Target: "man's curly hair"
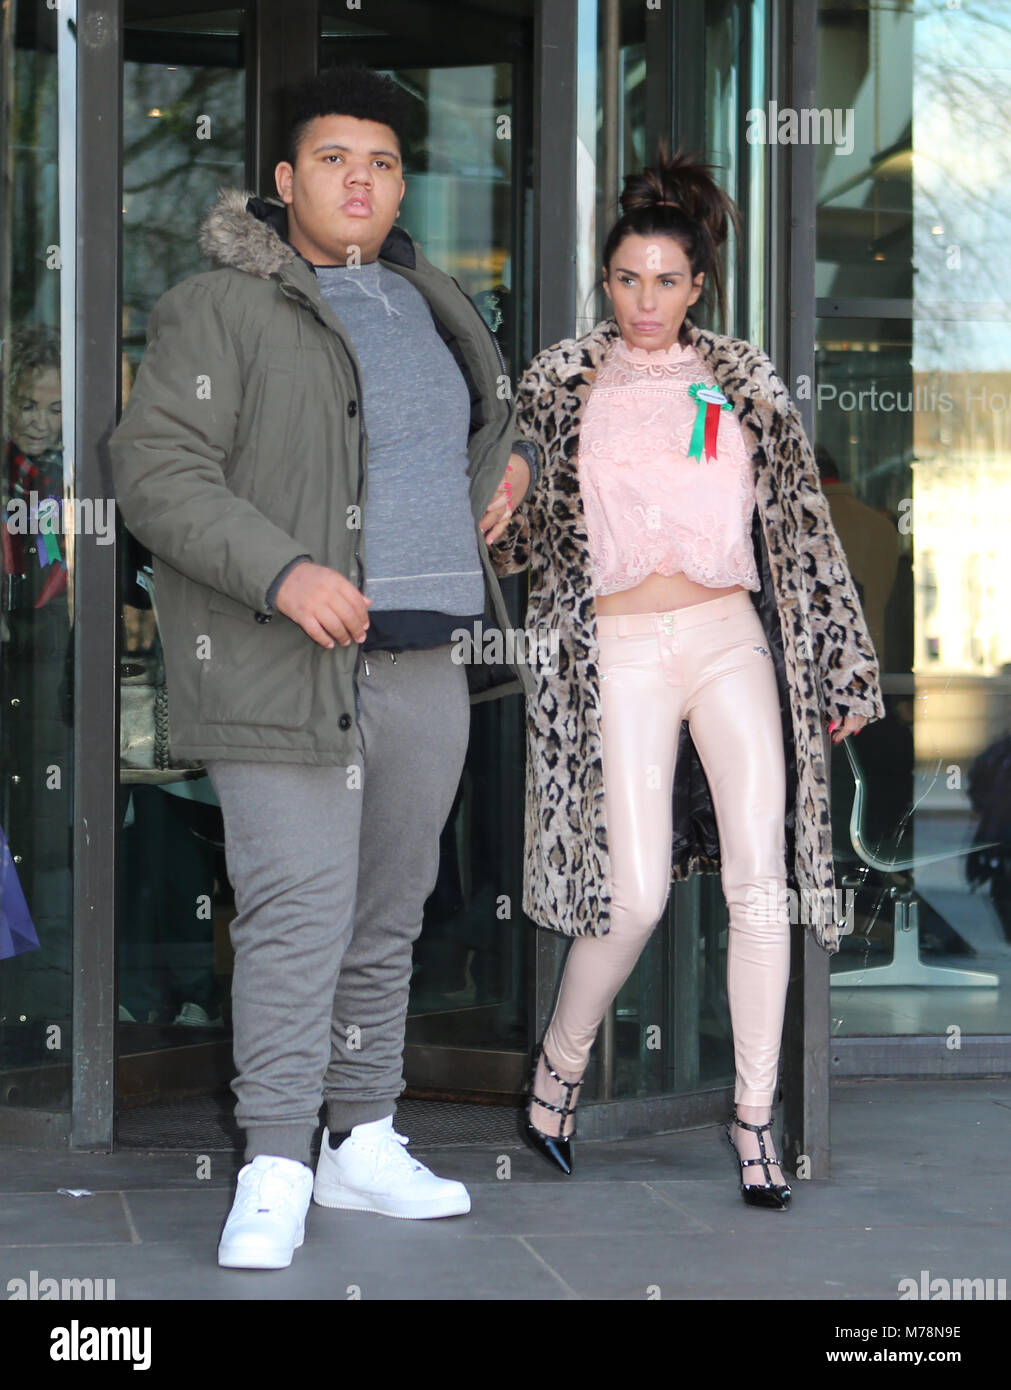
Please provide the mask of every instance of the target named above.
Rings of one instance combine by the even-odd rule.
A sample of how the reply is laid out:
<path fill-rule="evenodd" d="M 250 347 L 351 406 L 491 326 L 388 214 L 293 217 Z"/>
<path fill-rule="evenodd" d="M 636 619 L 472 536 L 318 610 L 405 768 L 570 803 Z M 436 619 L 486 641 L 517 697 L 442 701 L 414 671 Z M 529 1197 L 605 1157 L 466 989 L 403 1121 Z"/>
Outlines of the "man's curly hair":
<path fill-rule="evenodd" d="M 288 98 L 289 123 L 285 159 L 295 167 L 299 145 L 310 122 L 318 116 L 343 115 L 387 125 L 393 132 L 402 153 L 410 136 L 413 111 L 411 97 L 392 79 L 357 63 L 332 66 L 290 90 Z"/>

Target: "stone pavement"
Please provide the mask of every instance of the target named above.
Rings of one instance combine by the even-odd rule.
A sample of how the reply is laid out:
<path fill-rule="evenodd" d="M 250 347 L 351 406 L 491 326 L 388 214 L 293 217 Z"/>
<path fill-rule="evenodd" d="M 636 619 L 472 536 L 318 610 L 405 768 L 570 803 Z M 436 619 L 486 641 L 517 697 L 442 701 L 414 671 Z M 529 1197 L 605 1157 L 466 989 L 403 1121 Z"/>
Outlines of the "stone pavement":
<path fill-rule="evenodd" d="M 217 1237 L 231 1202 L 237 1160 L 224 1153 L 209 1155 L 210 1175 L 200 1178 L 195 1153 L 118 1151 L 110 1155 L 0 1149 L 0 1298 L 9 1298 L 17 1280 L 114 1280 L 116 1300 L 647 1300 L 897 1300 L 902 1279 L 1003 1279 L 1011 1287 L 1011 1080 L 981 1079 L 839 1081 L 832 1088 L 833 1173 L 829 1180 L 795 1181 L 792 1208 L 782 1213 L 746 1208 L 739 1196 L 733 1159 L 720 1127 L 620 1142 L 577 1142 L 575 1173 L 566 1180 L 520 1143 L 411 1147 L 435 1172 L 467 1182 L 474 1204 L 468 1216 L 419 1223 L 311 1207 L 304 1245 L 285 1272 L 224 1271 L 215 1262 Z M 60 1195 L 58 1188 L 89 1189 L 91 1196 Z M 770 1348 L 764 1332 L 752 1349 Z"/>

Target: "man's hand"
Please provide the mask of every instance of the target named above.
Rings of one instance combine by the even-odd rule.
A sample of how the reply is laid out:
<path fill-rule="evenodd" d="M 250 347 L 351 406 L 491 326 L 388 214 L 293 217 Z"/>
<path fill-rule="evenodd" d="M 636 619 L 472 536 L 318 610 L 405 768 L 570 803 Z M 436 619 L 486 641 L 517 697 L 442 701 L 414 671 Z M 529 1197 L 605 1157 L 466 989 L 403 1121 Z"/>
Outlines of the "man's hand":
<path fill-rule="evenodd" d="M 316 642 L 329 649 L 338 642 L 345 647 L 352 642 L 364 642 L 369 623 L 368 606 L 371 602 L 337 570 L 305 560 L 293 568 L 282 583 L 276 599 L 277 610 L 297 623 Z"/>
<path fill-rule="evenodd" d="M 507 466 L 506 473 L 479 524 L 487 544 L 491 545 L 501 537 L 508 525 L 513 512 L 523 499 L 530 485 L 530 470 L 526 461 L 521 455 L 511 454 Z"/>

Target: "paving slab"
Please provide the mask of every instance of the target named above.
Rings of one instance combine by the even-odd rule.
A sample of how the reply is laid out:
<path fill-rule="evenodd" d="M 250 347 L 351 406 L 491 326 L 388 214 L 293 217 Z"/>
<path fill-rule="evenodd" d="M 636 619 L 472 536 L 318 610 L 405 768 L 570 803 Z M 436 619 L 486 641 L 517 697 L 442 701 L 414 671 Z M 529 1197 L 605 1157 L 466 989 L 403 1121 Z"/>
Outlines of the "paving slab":
<path fill-rule="evenodd" d="M 909 1226 L 867 1230 L 809 1230 L 791 1222 L 792 1212 L 744 1212 L 767 1219 L 761 1226 L 743 1222 L 733 1231 L 671 1236 L 661 1232 L 602 1238 L 593 1233 L 528 1238 L 528 1242 L 583 1300 L 689 1299 L 832 1300 L 897 1300 L 901 1278 L 919 1279 L 921 1270 L 946 1277 L 1004 1277 L 1011 1288 L 1008 1227 L 975 1227 L 968 1242 L 963 1231 Z"/>
<path fill-rule="evenodd" d="M 15 1194 L 5 1197 L 0 1208 L 0 1249 L 13 1246 L 66 1245 L 85 1243 L 131 1242 L 133 1238 L 128 1217 L 120 1193 L 107 1191 L 88 1196 L 76 1197 L 57 1193 L 33 1194 Z"/>
<path fill-rule="evenodd" d="M 288 1269 L 275 1271 L 231 1271 L 217 1267 L 216 1239 L 196 1238 L 190 1230 L 175 1241 L 100 1247 L 62 1246 L 0 1252 L 0 1297 L 6 1297 L 9 1279 L 29 1280 L 33 1268 L 39 1278 L 103 1280 L 106 1291 L 112 1279 L 117 1303 L 131 1300 L 348 1301 L 386 1299 L 409 1300 L 563 1300 L 576 1297 L 523 1240 L 513 1237 L 446 1238 L 446 1223 L 393 1222 L 399 1230 L 380 1230 L 380 1218 L 371 1223 L 364 1214 L 349 1213 L 350 1220 L 338 1232 L 307 1227 L 305 1243 Z M 435 1241 L 418 1228 L 437 1225 L 443 1230 Z"/>

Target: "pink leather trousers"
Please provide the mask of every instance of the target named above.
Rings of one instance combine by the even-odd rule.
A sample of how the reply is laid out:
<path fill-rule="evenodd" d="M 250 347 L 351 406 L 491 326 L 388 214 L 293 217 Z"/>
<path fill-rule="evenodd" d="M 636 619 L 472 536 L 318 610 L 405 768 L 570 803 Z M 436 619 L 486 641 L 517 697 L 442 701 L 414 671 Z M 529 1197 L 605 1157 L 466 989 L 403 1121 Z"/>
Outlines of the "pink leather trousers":
<path fill-rule="evenodd" d="M 543 1043 L 549 1063 L 575 1077 L 582 1073 L 604 1014 L 630 973 L 664 909 L 669 892 L 675 759 L 681 722 L 687 718 L 712 793 L 721 850 L 722 884 L 729 911 L 727 990 L 733 1031 L 738 1105 L 771 1106 L 775 1094 L 789 966 L 790 930 L 785 888 L 785 770 L 777 684 L 762 625 L 748 592 L 740 592 L 671 612 L 598 617 L 605 810 L 611 865 L 612 908 L 608 934 L 575 938 L 568 952 L 555 1011 Z"/>

